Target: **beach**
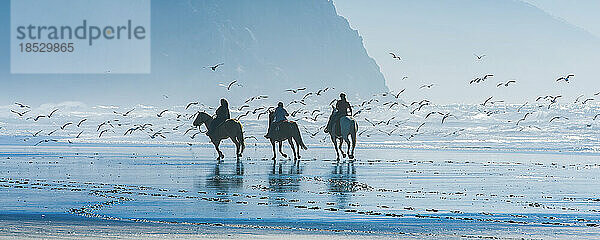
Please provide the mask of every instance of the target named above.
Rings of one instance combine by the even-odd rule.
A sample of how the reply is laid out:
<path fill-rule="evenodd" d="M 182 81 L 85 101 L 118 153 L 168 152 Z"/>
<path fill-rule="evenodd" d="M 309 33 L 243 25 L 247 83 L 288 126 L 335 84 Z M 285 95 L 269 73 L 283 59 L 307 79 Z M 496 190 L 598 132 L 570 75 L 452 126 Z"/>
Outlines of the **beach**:
<path fill-rule="evenodd" d="M 294 239 L 321 238 L 355 239 L 376 236 L 384 238 L 477 238 L 496 237 L 509 239 L 592 238 L 599 236 L 598 197 L 595 193 L 599 168 L 597 154 L 589 153 L 509 152 L 504 151 L 371 148 L 357 148 L 357 160 L 336 160 L 331 158 L 333 149 L 311 145 L 311 151 L 300 161 L 280 158 L 275 162 L 266 158 L 247 157 L 238 161 L 231 157 L 217 162 L 211 148 L 182 146 L 82 146 L 3 146 L 2 159 L 0 234 L 3 238 L 19 237 L 40 238 L 94 238 L 164 238 L 171 239 L 204 238 L 225 239 L 254 238 L 277 239 L 283 236 Z M 252 156 L 268 156 L 270 149 L 264 145 L 247 149 Z M 234 146 L 227 146 L 223 151 L 231 156 Z"/>

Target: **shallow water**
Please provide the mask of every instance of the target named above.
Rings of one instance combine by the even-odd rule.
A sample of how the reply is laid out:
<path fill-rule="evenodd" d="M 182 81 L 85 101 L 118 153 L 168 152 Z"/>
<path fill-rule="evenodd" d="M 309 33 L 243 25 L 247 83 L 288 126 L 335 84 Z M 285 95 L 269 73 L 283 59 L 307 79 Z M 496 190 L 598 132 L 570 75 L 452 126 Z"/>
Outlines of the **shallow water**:
<path fill-rule="evenodd" d="M 600 156 L 596 153 L 578 153 L 505 151 L 428 150 L 370 147 L 356 148 L 357 159 L 336 161 L 333 149 L 326 146 L 313 146 L 303 153 L 303 159 L 297 162 L 280 157 L 275 163 L 270 158 L 270 148 L 249 145 L 243 159 L 237 161 L 231 157 L 234 151 L 228 143 L 225 148 L 226 159 L 216 162 L 213 148 L 198 146 L 163 146 L 88 145 L 83 144 L 43 146 L 4 145 L 0 147 L 0 214 L 37 213 L 45 214 L 66 212 L 87 217 L 129 220 L 140 220 L 308 230 L 345 231 L 360 233 L 463 234 L 512 236 L 568 236 L 591 237 L 600 234 L 600 201 L 599 190 Z"/>

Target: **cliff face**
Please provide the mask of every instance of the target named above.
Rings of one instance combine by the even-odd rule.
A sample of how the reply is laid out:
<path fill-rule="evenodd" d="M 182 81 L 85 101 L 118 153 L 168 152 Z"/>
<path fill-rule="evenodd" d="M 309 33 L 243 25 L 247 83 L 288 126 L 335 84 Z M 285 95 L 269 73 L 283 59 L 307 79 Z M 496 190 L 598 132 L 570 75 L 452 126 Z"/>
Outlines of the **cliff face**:
<path fill-rule="evenodd" d="M 331 87 L 352 93 L 367 94 L 387 90 L 384 79 L 376 63 L 368 56 L 358 33 L 351 29 L 346 19 L 337 15 L 333 2 L 325 0 L 282 1 L 278 0 L 197 0 L 181 1 L 153 0 L 152 5 L 152 74 L 145 75 L 9 75 L 8 59 L 2 59 L 2 73 L 10 89 L 29 92 L 23 96 L 9 93 L 0 97 L 0 101 L 9 103 L 15 100 L 38 102 L 72 100 L 94 103 L 154 103 L 161 94 L 168 94 L 172 100 L 186 101 L 190 99 L 209 101 L 222 96 L 243 99 L 256 93 L 265 93 L 275 97 L 286 88 L 306 86 L 310 88 Z M 229 94 L 217 84 L 238 80 L 244 87 L 233 90 Z M 202 67 L 221 62 L 226 64 L 214 72 Z M 62 89 L 67 93 L 52 97 L 42 92 Z M 9 7 L 3 6 L 4 11 L 8 11 Z M 4 47 L 2 53 L 9 53 Z"/>

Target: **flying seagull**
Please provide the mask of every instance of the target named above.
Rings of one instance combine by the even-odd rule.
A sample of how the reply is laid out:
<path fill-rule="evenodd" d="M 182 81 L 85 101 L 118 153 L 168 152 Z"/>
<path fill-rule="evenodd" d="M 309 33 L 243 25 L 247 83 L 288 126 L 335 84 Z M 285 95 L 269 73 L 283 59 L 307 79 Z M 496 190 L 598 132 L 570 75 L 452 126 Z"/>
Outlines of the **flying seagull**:
<path fill-rule="evenodd" d="M 236 82 L 238 82 L 237 80 L 233 80 L 233 81 L 226 85 L 221 83 L 220 85 L 219 83 L 219 86 L 227 88 L 228 92 L 230 90 L 232 86 L 236 85 L 241 87 L 242 85 Z"/>
<path fill-rule="evenodd" d="M 427 88 L 429 89 L 434 86 L 434 84 L 431 84 L 427 85 L 422 85 L 420 88 L 420 89 Z"/>
<path fill-rule="evenodd" d="M 306 87 L 301 87 L 303 88 L 291 89 L 284 90 L 287 92 L 293 92 L 295 94 L 299 92 L 299 91 L 303 91 L 307 89 Z"/>
<path fill-rule="evenodd" d="M 507 87 L 510 85 L 508 84 L 515 83 L 517 82 L 514 80 L 510 80 L 505 83 L 501 82 L 500 81 L 497 85 L 497 87 L 499 87 L 503 86 Z"/>
<path fill-rule="evenodd" d="M 389 54 L 393 57 L 391 58 L 396 59 L 400 61 L 402 59 L 394 53 L 393 52 L 389 52 Z"/>
<path fill-rule="evenodd" d="M 80 120 L 77 125 L 77 127 L 80 127 L 83 122 L 87 121 L 87 118 L 83 118 L 85 119 Z"/>
<path fill-rule="evenodd" d="M 29 110 L 22 112 L 18 112 L 14 110 L 11 109 L 10 111 L 13 113 L 17 114 L 19 117 L 22 117 L 29 112 L 31 111 Z"/>
<path fill-rule="evenodd" d="M 162 117 L 164 113 L 168 111 L 168 109 L 166 109 L 157 114 L 158 117 Z"/>
<path fill-rule="evenodd" d="M 472 54 L 478 59 L 476 60 L 482 60 L 486 55 L 485 54 L 483 55 Z"/>
<path fill-rule="evenodd" d="M 556 80 L 557 82 L 562 81 L 564 81 L 568 83 L 570 80 L 570 78 L 575 76 L 574 74 L 570 74 L 564 77 L 560 77 L 557 79 Z"/>
<path fill-rule="evenodd" d="M 205 68 L 209 68 L 213 71 L 216 71 L 218 67 L 222 66 L 223 64 L 224 66 L 224 63 L 220 63 L 213 66 L 209 66 Z"/>
<path fill-rule="evenodd" d="M 485 102 L 480 105 L 485 106 L 486 106 L 486 104 L 494 97 L 492 96 L 488 98 L 484 101 Z"/>
<path fill-rule="evenodd" d="M 19 106 L 21 108 L 30 108 L 30 106 L 17 102 L 15 102 L 15 105 Z"/>

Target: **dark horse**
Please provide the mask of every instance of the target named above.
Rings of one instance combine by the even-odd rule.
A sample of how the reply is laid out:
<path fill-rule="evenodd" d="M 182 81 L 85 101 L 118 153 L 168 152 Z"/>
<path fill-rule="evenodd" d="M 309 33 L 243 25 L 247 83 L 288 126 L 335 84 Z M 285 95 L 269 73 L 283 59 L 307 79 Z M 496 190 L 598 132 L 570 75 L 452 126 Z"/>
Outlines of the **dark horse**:
<path fill-rule="evenodd" d="M 234 119 L 228 119 L 220 125 L 214 130 L 212 135 L 209 137 L 219 155 L 217 160 L 221 160 L 224 156 L 222 152 L 219 149 L 219 145 L 221 140 L 225 139 L 230 138 L 236 146 L 236 155 L 238 160 L 242 156 L 245 146 L 242 128 L 241 124 L 238 120 Z M 205 124 L 206 127 L 210 126 L 210 123 L 214 120 L 212 116 L 204 112 L 198 112 L 196 117 L 193 123 L 194 126 L 198 126 L 199 129 L 201 125 Z"/>
<path fill-rule="evenodd" d="M 280 122 L 278 131 L 272 130 L 269 138 L 271 142 L 273 151 L 273 156 L 272 160 L 276 160 L 276 155 L 275 142 L 279 143 L 279 151 L 285 159 L 287 156 L 282 150 L 282 142 L 287 140 L 290 145 L 294 155 L 294 160 L 300 159 L 300 148 L 305 150 L 308 148 L 304 145 L 297 123 L 293 121 L 289 121 L 285 120 L 287 121 Z M 269 122 L 268 127 L 271 128 L 274 116 L 274 112 L 270 111 L 269 114 Z M 296 143 L 296 147 L 294 147 L 293 141 L 297 142 Z"/>

